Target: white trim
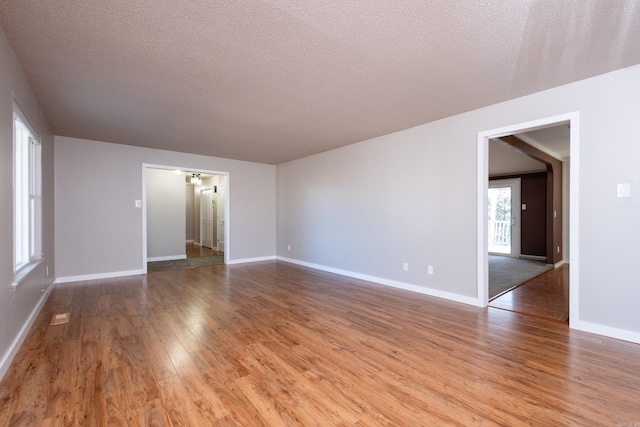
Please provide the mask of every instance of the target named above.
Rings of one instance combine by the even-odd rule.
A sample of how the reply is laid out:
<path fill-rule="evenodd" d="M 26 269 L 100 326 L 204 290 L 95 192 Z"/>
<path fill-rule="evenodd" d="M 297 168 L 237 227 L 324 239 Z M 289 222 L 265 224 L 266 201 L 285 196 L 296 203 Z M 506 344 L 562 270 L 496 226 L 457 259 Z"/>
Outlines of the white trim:
<path fill-rule="evenodd" d="M 272 256 L 266 256 L 262 257 L 248 258 L 233 260 L 230 261 L 226 263 L 230 265 L 236 264 L 251 263 L 256 262 L 267 261 L 271 261 L 276 259 L 275 255 Z"/>
<path fill-rule="evenodd" d="M 398 281 L 387 279 L 377 277 L 334 268 L 302 261 L 286 257 L 276 256 L 277 260 L 332 273 L 357 279 L 375 283 L 387 286 L 405 290 L 460 303 L 476 306 L 481 306 L 480 302 L 478 299 L 448 292 Z"/>
<path fill-rule="evenodd" d="M 12 199 L 13 225 L 13 254 L 12 259 L 14 275 L 19 277 L 12 284 L 15 290 L 20 284 L 20 271 L 42 258 L 42 223 L 43 219 L 42 206 L 42 142 L 40 137 L 17 102 L 12 94 L 13 103 L 12 126 L 13 167 L 12 178 L 13 195 Z M 26 141 L 17 135 L 18 127 L 25 129 L 28 134 Z M 17 242 L 21 242 L 20 246 L 27 249 L 27 254 L 21 248 L 19 257 L 17 250 Z M 27 176 L 26 182 L 18 178 L 17 173 L 24 179 L 25 171 Z M 22 204 L 28 200 L 26 208 Z M 20 190 L 17 181 L 21 181 Z M 18 209 L 18 204 L 22 205 L 22 209 Z M 22 261 L 17 265 L 18 257 Z M 31 218 L 34 222 L 32 227 Z M 17 127 L 16 118 L 19 123 Z"/>
<path fill-rule="evenodd" d="M 566 260 L 562 260 L 558 262 L 554 264 L 553 263 L 553 267 L 554 269 L 559 267 L 567 263 L 567 261 Z"/>
<path fill-rule="evenodd" d="M 34 138 L 41 144 L 41 138 L 39 134 L 35 131 L 35 127 L 33 126 L 25 113 L 16 99 L 14 94 L 12 92 L 13 112 L 18 115 L 28 129 L 31 133 Z"/>
<path fill-rule="evenodd" d="M 607 326 L 589 322 L 580 321 L 576 324 L 572 325 L 573 328 L 585 332 L 597 334 L 638 344 L 640 344 L 640 333 Z"/>
<path fill-rule="evenodd" d="M 141 198 L 142 204 L 141 217 L 142 225 L 141 223 L 142 231 L 142 259 L 141 261 L 143 274 L 147 274 L 147 230 L 147 170 L 148 166 L 144 163 L 142 165 L 142 189 L 141 187 L 142 194 Z"/>
<path fill-rule="evenodd" d="M 14 275 L 13 281 L 11 286 L 15 292 L 19 288 L 21 284 L 25 282 L 28 277 L 35 271 L 37 270 L 40 264 L 44 263 L 44 259 L 39 259 L 35 261 L 28 264 L 16 273 Z"/>
<path fill-rule="evenodd" d="M 569 247 L 570 279 L 569 312 L 569 325 L 573 328 L 578 328 L 580 323 L 579 318 L 579 234 L 579 210 L 580 206 L 579 201 L 579 161 L 580 121 L 579 112 L 574 112 L 570 120 L 570 179 L 570 193 L 569 202 L 570 210 L 569 229 L 570 243 Z"/>
<path fill-rule="evenodd" d="M 187 244 L 191 243 L 194 244 L 194 239 L 187 239 L 186 241 L 186 245 Z"/>
<path fill-rule="evenodd" d="M 188 255 L 168 255 L 170 256 L 150 257 L 147 258 L 147 262 L 166 261 L 179 260 L 186 259 Z"/>
<path fill-rule="evenodd" d="M 43 290 L 44 292 L 42 296 L 32 311 L 28 318 L 11 344 L 8 350 L 0 362 L 0 382 L 8 370 L 12 362 L 38 316 L 41 310 L 48 298 L 55 285 L 54 283 L 50 283 L 47 288 Z"/>
<path fill-rule="evenodd" d="M 477 154 L 477 211 L 476 213 L 477 223 L 476 227 L 477 231 L 477 275 L 477 297 L 481 307 L 486 307 L 488 304 L 488 227 L 487 223 L 488 189 L 488 157 L 489 136 L 484 133 L 478 133 Z"/>
<path fill-rule="evenodd" d="M 56 284 L 93 280 L 113 278 L 147 274 L 146 273 L 146 269 L 144 270 L 141 269 L 139 270 L 121 271 L 104 273 L 93 274 L 73 276 L 60 277 L 55 280 Z"/>
<path fill-rule="evenodd" d="M 224 264 L 228 264 L 230 255 L 231 243 L 231 237 L 230 226 L 231 222 L 230 209 L 230 204 L 231 185 L 230 172 L 217 171 L 201 169 L 189 167 L 142 163 L 142 219 L 142 274 L 147 274 L 147 229 L 146 182 L 146 171 L 148 168 L 185 171 L 215 175 L 220 175 L 225 177 L 226 190 L 225 193 L 225 226 L 224 228 L 225 238 Z M 199 245 L 200 243 L 193 243 Z"/>
<path fill-rule="evenodd" d="M 488 139 L 535 130 L 569 122 L 570 126 L 570 217 L 569 226 L 571 231 L 570 236 L 570 272 L 571 282 L 569 300 L 570 304 L 570 315 L 569 324 L 571 328 L 577 328 L 579 320 L 579 200 L 579 111 L 560 115 L 481 132 L 477 136 L 477 274 L 477 289 L 478 299 L 483 307 L 488 305 L 488 279 L 487 226 L 486 194 L 488 186 Z"/>

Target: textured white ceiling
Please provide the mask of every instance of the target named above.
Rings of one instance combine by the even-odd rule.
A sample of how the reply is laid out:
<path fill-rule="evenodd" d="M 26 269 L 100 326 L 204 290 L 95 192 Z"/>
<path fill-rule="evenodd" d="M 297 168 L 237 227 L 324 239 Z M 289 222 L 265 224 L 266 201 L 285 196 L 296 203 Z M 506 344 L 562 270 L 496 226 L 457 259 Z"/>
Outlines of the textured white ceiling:
<path fill-rule="evenodd" d="M 68 0 L 0 0 L 0 22 L 41 104 L 55 134 L 268 163 L 277 164 L 577 80 L 640 63 L 640 1 L 631 0 L 327 0 L 315 2 L 304 0 L 223 1 L 129 0 L 74 1 Z"/>

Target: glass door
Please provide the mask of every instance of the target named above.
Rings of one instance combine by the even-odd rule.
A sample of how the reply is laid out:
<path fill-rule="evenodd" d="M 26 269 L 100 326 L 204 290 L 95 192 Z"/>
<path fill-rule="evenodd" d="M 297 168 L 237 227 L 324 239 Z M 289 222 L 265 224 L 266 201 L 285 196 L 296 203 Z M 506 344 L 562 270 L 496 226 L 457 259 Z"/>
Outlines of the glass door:
<path fill-rule="evenodd" d="M 515 179 L 495 180 L 489 181 L 488 198 L 488 253 L 512 256 L 516 257 L 520 255 L 520 179 Z"/>

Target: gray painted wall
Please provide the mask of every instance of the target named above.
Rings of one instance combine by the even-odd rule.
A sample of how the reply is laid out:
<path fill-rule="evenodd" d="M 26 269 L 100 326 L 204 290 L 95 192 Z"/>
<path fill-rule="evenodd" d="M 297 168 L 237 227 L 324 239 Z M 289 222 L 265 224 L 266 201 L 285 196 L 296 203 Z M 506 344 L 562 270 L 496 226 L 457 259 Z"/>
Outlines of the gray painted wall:
<path fill-rule="evenodd" d="M 56 255 L 56 274 L 61 281 L 76 277 L 140 272 L 143 267 L 143 232 L 142 209 L 135 208 L 134 201 L 142 198 L 142 164 L 171 166 L 185 170 L 201 170 L 230 173 L 226 186 L 229 190 L 230 230 L 228 252 L 230 262 L 263 257 L 273 257 L 275 253 L 275 166 L 268 165 L 94 141 L 55 136 L 56 201 L 55 205 Z M 94 249 L 99 242 L 100 252 Z"/>
<path fill-rule="evenodd" d="M 0 379 L 5 372 L 32 320 L 37 313 L 53 282 L 55 276 L 54 237 L 54 220 L 53 216 L 54 196 L 53 170 L 54 162 L 53 136 L 32 92 L 2 31 L 0 31 L 0 216 Z M 39 134 L 42 143 L 43 251 L 43 262 L 14 293 L 12 290 L 13 274 L 13 112 L 12 94 L 28 118 L 35 131 Z M 47 266 L 49 271 L 49 277 L 45 273 Z"/>
<path fill-rule="evenodd" d="M 640 144 L 638 140 L 640 133 L 640 65 L 455 116 L 281 165 L 277 169 L 277 252 L 280 257 L 472 298 L 477 297 L 477 134 L 481 132 L 577 111 L 580 115 L 580 141 L 579 160 L 579 207 L 579 229 L 570 231 L 579 235 L 579 316 L 582 327 L 603 332 L 618 331 L 636 340 L 640 338 L 640 293 L 637 243 L 640 238 Z M 631 182 L 632 198 L 616 199 L 616 183 Z M 427 275 L 427 265 L 434 265 L 434 275 Z M 404 262 L 409 264 L 408 272 L 401 269 Z"/>
<path fill-rule="evenodd" d="M 147 258 L 153 262 L 153 258 L 170 259 L 179 259 L 186 258 L 185 236 L 186 224 L 186 187 L 184 173 L 178 174 L 171 170 L 147 168 L 146 202 L 147 224 Z"/>

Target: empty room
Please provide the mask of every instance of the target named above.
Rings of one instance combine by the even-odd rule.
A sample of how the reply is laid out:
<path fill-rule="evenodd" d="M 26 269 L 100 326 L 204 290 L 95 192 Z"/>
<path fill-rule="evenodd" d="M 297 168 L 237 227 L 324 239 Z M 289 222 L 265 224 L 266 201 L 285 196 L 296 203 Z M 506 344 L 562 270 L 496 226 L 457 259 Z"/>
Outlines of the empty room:
<path fill-rule="evenodd" d="M 634 0 L 391 1 L 102 1 L 98 2 L 0 1 L 0 426 L 286 426 L 579 425 L 640 426 L 640 260 L 637 249 L 640 233 L 640 3 Z"/>

